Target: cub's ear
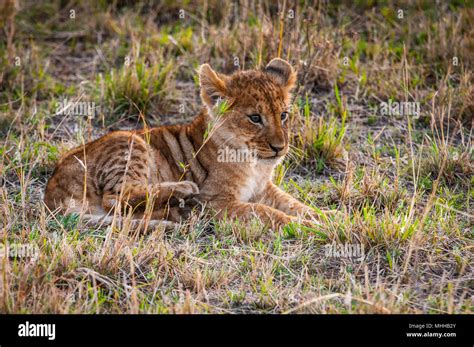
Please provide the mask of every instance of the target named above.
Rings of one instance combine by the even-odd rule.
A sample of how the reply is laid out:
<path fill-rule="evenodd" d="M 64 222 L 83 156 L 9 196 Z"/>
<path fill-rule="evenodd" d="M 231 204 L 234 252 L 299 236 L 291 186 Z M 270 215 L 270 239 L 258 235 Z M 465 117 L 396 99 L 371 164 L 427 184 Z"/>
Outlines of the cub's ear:
<path fill-rule="evenodd" d="M 219 99 L 219 98 L 223 99 L 227 97 L 226 77 L 217 73 L 207 64 L 202 64 L 199 69 L 199 77 L 201 92 L 201 97 L 204 103 L 211 109 L 215 106 Z"/>
<path fill-rule="evenodd" d="M 282 59 L 278 58 L 274 58 L 267 64 L 263 71 L 269 75 L 270 75 L 273 80 L 282 87 L 288 91 L 290 91 L 294 87 L 296 80 L 296 74 L 294 70 L 290 64 L 286 61 Z"/>

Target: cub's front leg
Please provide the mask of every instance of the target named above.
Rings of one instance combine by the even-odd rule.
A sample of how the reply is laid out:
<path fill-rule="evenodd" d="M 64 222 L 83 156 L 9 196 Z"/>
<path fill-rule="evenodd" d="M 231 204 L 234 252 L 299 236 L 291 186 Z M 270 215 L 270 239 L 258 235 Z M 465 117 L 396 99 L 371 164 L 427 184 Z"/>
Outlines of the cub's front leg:
<path fill-rule="evenodd" d="M 297 216 L 304 219 L 303 223 L 306 225 L 311 225 L 318 224 L 328 216 L 333 216 L 342 215 L 338 210 L 328 210 L 320 211 L 323 213 L 324 217 L 308 206 L 302 203 L 287 193 L 283 191 L 270 181 L 266 186 L 264 192 L 260 198 L 259 202 L 281 211 L 291 216 Z"/>
<path fill-rule="evenodd" d="M 283 212 L 288 215 L 301 217 L 307 219 L 317 219 L 316 213 L 308 206 L 307 206 L 296 199 L 289 194 L 285 192 L 271 182 L 268 182 L 261 197 L 259 202 L 266 205 Z"/>

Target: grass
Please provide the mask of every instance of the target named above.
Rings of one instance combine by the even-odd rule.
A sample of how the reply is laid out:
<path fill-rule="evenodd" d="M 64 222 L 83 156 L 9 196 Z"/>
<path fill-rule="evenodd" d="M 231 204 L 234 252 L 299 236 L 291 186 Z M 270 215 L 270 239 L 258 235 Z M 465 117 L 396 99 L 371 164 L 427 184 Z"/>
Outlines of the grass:
<path fill-rule="evenodd" d="M 53 1 L 43 7 L 30 0 L 2 3 L 0 23 L 5 33 L 0 39 L 0 244 L 33 244 L 38 250 L 38 258 L 0 257 L 0 312 L 18 313 L 473 313 L 473 146 L 472 6 L 466 1 L 452 1 L 432 6 L 422 0 L 403 5 L 381 0 L 376 5 L 298 2 L 296 7 L 286 1 L 286 8 L 255 1 L 236 2 L 236 6 L 215 1 L 146 4 Z M 275 183 L 316 209 L 336 209 L 341 213 L 328 217 L 318 229 L 290 225 L 280 232 L 270 232 L 261 222 L 217 221 L 197 211 L 181 226 L 170 231 L 160 227 L 145 235 L 126 224 L 102 229 L 85 224 L 77 215 L 52 215 L 41 202 L 45 185 L 59 157 L 69 149 L 113 130 L 170 124 L 190 120 L 201 107 L 195 69 L 202 63 L 208 63 L 217 71 L 228 73 L 241 69 L 259 67 L 277 55 L 290 60 L 298 71 L 298 83 L 290 118 L 292 151 L 275 172 Z M 57 114 L 57 101 L 94 102 L 97 110 L 94 116 Z M 379 105 L 389 101 L 420 103 L 420 115 L 382 115 Z M 365 254 L 362 261 L 352 257 L 328 257 L 325 248 L 330 245 L 362 244 Z"/>
<path fill-rule="evenodd" d="M 150 113 L 150 106 L 160 107 L 162 111 L 166 108 L 166 96 L 171 94 L 170 88 L 172 88 L 170 78 L 173 76 L 171 63 L 166 64 L 155 62 L 152 66 L 148 66 L 142 59 L 133 63 L 127 60 L 125 66 L 118 70 L 113 69 L 104 76 L 99 75 L 97 85 L 99 89 L 104 89 L 104 91 L 100 90 L 98 94 L 103 95 L 103 100 L 98 100 L 98 103 L 107 107 L 108 114 L 115 115 L 115 119 L 108 117 L 106 122 L 111 123 L 127 116 L 135 116 L 135 119 L 139 119 L 139 114 L 145 114 Z"/>
<path fill-rule="evenodd" d="M 302 115 L 298 114 L 294 115 L 294 122 L 299 122 L 299 127 L 293 126 L 293 137 L 292 142 L 294 151 L 300 155 L 296 155 L 302 160 L 297 161 L 299 165 L 315 167 L 318 174 L 328 165 L 335 165 L 341 159 L 343 159 L 345 152 L 343 141 L 346 129 L 345 125 L 346 119 L 346 113 L 343 111 L 340 122 L 332 115 L 327 119 L 320 117 L 315 118 L 311 113 L 308 97 L 306 97 Z"/>

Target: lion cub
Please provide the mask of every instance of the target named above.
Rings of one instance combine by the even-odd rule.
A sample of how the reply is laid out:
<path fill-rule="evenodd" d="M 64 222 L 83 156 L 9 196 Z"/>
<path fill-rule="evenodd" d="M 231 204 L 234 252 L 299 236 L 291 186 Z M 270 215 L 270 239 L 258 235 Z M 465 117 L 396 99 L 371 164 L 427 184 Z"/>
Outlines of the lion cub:
<path fill-rule="evenodd" d="M 44 200 L 50 210 L 59 209 L 63 212 L 83 212 L 94 215 L 104 216 L 117 206 L 122 210 L 128 208 L 135 217 L 148 217 L 152 219 L 178 221 L 183 215 L 187 201 L 193 197 L 218 213 L 217 217 L 248 219 L 255 216 L 277 229 L 301 217 L 308 219 L 316 216 L 312 210 L 289 195 L 272 183 L 273 170 L 288 151 L 288 108 L 296 77 L 294 70 L 288 62 L 275 58 L 262 70 L 250 70 L 235 73 L 229 76 L 217 73 L 206 63 L 200 67 L 199 73 L 202 101 L 206 105 L 191 123 L 136 131 L 116 131 L 65 154 L 61 159 L 47 185 Z M 235 156 L 235 153 L 251 153 L 251 160 L 244 156 Z M 223 159 L 222 153 L 234 154 Z M 223 102 L 226 109 L 222 114 Z"/>

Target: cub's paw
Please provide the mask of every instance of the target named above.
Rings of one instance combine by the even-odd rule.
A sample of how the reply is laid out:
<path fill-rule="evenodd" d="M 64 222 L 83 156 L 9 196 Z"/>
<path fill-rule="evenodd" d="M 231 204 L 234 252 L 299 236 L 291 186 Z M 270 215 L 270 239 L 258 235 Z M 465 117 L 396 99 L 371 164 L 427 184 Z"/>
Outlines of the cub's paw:
<path fill-rule="evenodd" d="M 310 210 L 305 213 L 300 215 L 301 218 L 305 220 L 309 223 L 313 223 L 317 225 L 319 224 L 323 224 L 331 220 L 338 219 L 340 219 L 344 217 L 343 213 L 337 210 L 320 210 L 316 211 Z"/>
<path fill-rule="evenodd" d="M 308 228 L 318 228 L 322 225 L 321 221 L 315 218 L 311 218 L 310 216 L 306 216 L 306 218 L 302 218 L 301 216 L 297 217 L 292 217 L 291 223 L 289 224 L 294 225 L 299 225 Z"/>
<path fill-rule="evenodd" d="M 197 185 L 193 182 L 189 181 L 181 181 L 183 182 L 178 182 L 174 184 L 173 189 L 173 196 L 177 198 L 178 199 L 184 199 L 189 198 L 198 194 L 199 194 L 199 189 Z"/>

